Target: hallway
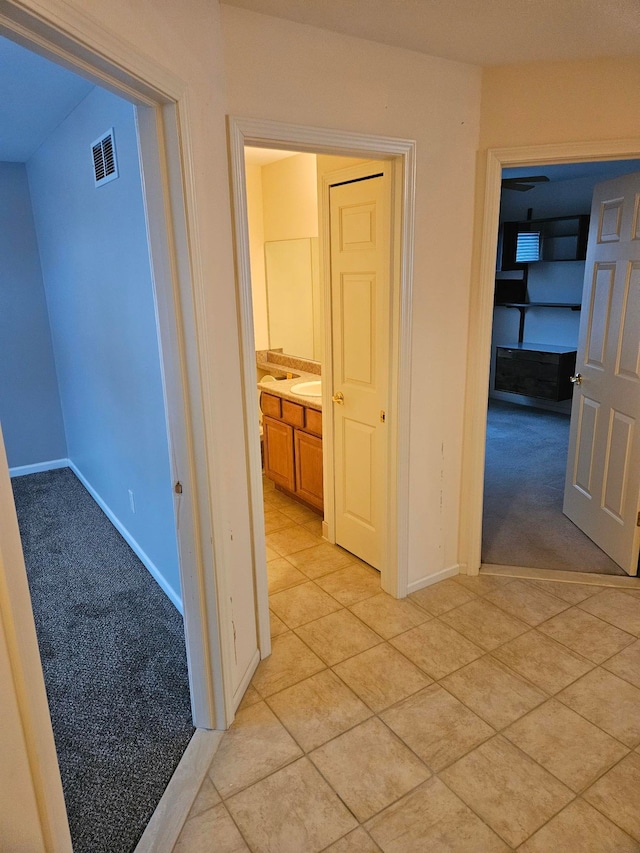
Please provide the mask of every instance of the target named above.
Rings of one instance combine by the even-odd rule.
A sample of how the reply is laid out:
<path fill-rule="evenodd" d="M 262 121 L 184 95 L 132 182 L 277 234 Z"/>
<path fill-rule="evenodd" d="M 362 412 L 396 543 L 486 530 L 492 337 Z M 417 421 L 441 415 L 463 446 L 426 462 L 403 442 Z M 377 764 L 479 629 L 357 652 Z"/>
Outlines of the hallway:
<path fill-rule="evenodd" d="M 342 550 L 319 540 L 318 517 L 266 487 L 273 654 L 260 664 L 231 730 L 225 735 L 175 849 L 175 853 L 246 851 L 360 853 L 425 851 L 522 851 L 541 853 L 552 850 L 640 851 L 640 601 L 640 592 L 627 589 L 492 576 L 456 576 L 397 601 L 379 590 L 378 574 Z"/>

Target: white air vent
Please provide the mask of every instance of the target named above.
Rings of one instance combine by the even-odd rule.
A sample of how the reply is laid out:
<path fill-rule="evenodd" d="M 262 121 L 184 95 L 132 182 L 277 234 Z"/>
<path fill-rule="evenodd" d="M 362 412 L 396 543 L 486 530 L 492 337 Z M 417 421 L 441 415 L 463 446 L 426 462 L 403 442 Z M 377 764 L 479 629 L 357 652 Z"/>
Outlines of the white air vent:
<path fill-rule="evenodd" d="M 95 185 L 100 186 L 118 177 L 118 172 L 115 148 L 114 132 L 112 127 L 108 132 L 92 143 L 92 155 L 94 167 Z"/>

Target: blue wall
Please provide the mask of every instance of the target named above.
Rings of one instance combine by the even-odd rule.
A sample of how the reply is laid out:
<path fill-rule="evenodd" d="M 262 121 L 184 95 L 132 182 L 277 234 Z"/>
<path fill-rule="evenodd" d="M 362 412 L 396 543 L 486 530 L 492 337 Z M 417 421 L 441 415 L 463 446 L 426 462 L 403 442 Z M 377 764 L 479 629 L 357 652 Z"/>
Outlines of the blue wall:
<path fill-rule="evenodd" d="M 154 300 L 140 174 L 134 111 L 132 105 L 96 87 L 30 158 L 27 169 L 49 314 L 69 457 L 85 480 L 155 566 L 175 600 L 180 590 L 168 444 Z M 92 170 L 91 143 L 113 126 L 120 177 L 96 189 Z M 130 506 L 129 489 L 134 493 L 135 513 Z"/>
<path fill-rule="evenodd" d="M 68 457 L 55 369 L 45 296 L 25 166 L 20 163 L 0 163 L 0 416 L 10 468 Z"/>

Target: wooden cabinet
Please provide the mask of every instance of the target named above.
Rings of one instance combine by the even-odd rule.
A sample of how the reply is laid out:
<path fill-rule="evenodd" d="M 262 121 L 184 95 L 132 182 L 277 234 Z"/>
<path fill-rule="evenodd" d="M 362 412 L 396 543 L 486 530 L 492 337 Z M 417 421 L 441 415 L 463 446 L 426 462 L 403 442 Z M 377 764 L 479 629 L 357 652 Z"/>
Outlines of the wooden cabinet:
<path fill-rule="evenodd" d="M 501 270 L 520 270 L 529 263 L 542 261 L 551 262 L 585 260 L 590 216 L 584 213 L 583 215 L 552 217 L 516 222 L 504 222 L 502 228 Z"/>
<path fill-rule="evenodd" d="M 281 488 L 313 507 L 322 510 L 323 506 L 322 423 L 321 412 L 311 408 L 262 392 L 260 404 L 263 414 L 264 460 L 265 475 L 271 479 Z"/>
<path fill-rule="evenodd" d="M 322 455 L 322 439 L 299 430 L 294 430 L 295 477 L 296 476 L 295 492 L 299 497 L 320 509 L 323 509 L 323 478 Z"/>

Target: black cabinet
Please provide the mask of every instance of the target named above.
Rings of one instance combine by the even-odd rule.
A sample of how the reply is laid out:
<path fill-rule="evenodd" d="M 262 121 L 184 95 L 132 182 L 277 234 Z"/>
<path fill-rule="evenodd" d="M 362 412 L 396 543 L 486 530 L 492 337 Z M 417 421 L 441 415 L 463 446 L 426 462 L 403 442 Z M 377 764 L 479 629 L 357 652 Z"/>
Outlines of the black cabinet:
<path fill-rule="evenodd" d="M 555 346 L 534 344 L 517 344 L 519 345 L 497 347 L 495 379 L 495 390 L 508 392 L 557 402 L 572 398 L 572 385 L 569 378 L 575 373 L 576 350 Z"/>

